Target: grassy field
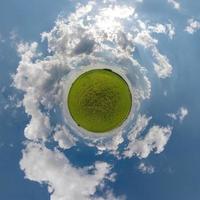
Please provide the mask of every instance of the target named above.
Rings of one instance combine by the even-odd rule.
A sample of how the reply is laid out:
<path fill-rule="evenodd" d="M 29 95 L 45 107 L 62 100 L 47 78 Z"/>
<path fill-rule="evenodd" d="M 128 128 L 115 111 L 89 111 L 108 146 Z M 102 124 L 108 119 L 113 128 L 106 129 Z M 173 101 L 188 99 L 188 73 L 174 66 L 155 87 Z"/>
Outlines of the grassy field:
<path fill-rule="evenodd" d="M 77 125 L 87 130 L 92 132 L 101 133 L 106 132 L 118 127 L 125 121 L 129 114 L 131 109 L 132 103 L 132 98 L 131 93 L 127 84 L 125 80 L 121 76 L 114 72 L 110 70 L 106 69 L 95 69 L 84 73 L 77 78 L 73 83 L 70 89 L 67 99 L 68 108 L 71 115 Z"/>

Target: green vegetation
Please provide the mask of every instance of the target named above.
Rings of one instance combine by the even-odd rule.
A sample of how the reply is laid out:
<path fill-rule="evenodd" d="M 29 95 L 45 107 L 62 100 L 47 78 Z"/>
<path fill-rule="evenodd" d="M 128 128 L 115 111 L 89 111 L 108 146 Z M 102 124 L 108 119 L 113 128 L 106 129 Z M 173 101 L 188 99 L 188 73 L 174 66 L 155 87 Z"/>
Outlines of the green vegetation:
<path fill-rule="evenodd" d="M 132 98 L 130 90 L 128 85 L 124 79 L 118 74 L 108 69 L 95 69 L 84 73 L 77 78 L 73 83 L 70 89 L 68 96 L 68 105 L 69 111 L 72 117 L 77 124 L 79 126 L 87 130 L 92 132 L 101 133 L 109 131 L 120 126 L 127 118 L 130 112 L 132 104 Z"/>

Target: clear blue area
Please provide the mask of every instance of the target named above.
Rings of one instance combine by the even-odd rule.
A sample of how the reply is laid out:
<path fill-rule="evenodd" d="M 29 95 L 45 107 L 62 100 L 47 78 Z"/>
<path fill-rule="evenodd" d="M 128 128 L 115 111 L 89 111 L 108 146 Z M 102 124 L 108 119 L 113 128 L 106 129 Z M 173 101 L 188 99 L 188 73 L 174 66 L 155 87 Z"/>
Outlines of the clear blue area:
<path fill-rule="evenodd" d="M 135 158 L 118 161 L 113 159 L 108 156 L 99 156 L 97 160 L 104 160 L 113 163 L 114 167 L 113 171 L 117 172 L 117 177 L 116 181 L 110 185 L 116 195 L 126 195 L 128 200 L 175 200 L 179 199 L 184 200 L 200 200 L 200 124 L 199 120 L 200 110 L 200 47 L 199 43 L 200 37 L 200 31 L 192 35 L 183 32 L 188 18 L 193 17 L 200 20 L 200 1 L 180 0 L 184 12 L 179 13 L 170 7 L 165 0 L 144 0 L 144 3 L 139 6 L 138 11 L 144 18 L 154 22 L 164 22 L 171 20 L 176 28 L 176 34 L 174 40 L 169 40 L 167 37 L 159 36 L 159 42 L 158 46 L 161 52 L 167 55 L 173 67 L 173 73 L 172 77 L 166 80 L 154 80 L 151 101 L 147 102 L 142 109 L 147 114 L 154 117 L 152 123 L 165 125 L 171 120 L 162 114 L 174 112 L 182 105 L 188 108 L 189 114 L 182 124 L 176 124 L 174 128 L 173 133 L 163 153 L 149 156 L 145 161 L 155 166 L 155 173 L 150 175 L 140 173 L 137 168 L 140 159 Z M 40 40 L 40 33 L 51 29 L 58 14 L 75 10 L 72 1 L 62 0 L 57 1 L 51 0 L 36 0 L 32 1 L 22 0 L 0 0 L 0 34 L 4 42 L 0 42 L 0 155 L 0 200 L 45 200 L 50 198 L 46 186 L 42 186 L 37 183 L 24 179 L 24 174 L 19 167 L 19 162 L 22 156 L 23 143 L 24 139 L 23 130 L 29 119 L 22 108 L 17 109 L 13 106 L 9 96 L 15 95 L 19 96 L 22 95 L 10 86 L 11 82 L 11 74 L 15 73 L 19 60 L 16 53 L 14 44 L 10 38 L 12 32 L 17 32 L 17 39 L 27 41 L 36 41 Z M 77 166 L 83 166 L 91 164 L 97 158 L 94 154 L 95 150 L 87 147 L 79 146 L 86 151 L 74 151 L 73 148 L 69 151 L 65 152 L 72 163 Z M 168 90 L 168 95 L 163 99 L 163 91 Z M 7 108 L 4 107 L 8 104 L 12 105 Z"/>

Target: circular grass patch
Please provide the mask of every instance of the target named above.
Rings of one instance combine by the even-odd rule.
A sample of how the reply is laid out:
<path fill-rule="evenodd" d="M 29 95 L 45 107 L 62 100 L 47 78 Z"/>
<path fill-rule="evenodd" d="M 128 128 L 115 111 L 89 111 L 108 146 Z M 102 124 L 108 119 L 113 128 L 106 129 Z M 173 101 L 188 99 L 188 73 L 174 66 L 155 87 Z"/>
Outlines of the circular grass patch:
<path fill-rule="evenodd" d="M 132 96 L 128 85 L 126 81 L 118 74 L 108 69 L 95 69 L 86 72 L 82 74 L 73 82 L 68 94 L 67 101 L 69 111 L 73 119 L 77 124 L 79 126 L 89 131 L 97 133 L 101 133 L 109 131 L 118 127 L 126 120 L 131 110 L 132 104 Z"/>

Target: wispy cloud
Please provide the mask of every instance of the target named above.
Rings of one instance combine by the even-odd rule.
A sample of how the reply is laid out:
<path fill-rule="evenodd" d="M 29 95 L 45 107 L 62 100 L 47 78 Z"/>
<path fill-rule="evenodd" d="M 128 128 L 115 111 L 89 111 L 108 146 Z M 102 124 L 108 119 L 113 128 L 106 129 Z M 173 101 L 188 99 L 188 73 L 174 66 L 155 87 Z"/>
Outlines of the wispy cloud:
<path fill-rule="evenodd" d="M 181 6 L 179 0 L 168 0 L 168 2 L 174 9 L 179 10 L 180 10 Z"/>
<path fill-rule="evenodd" d="M 164 25 L 160 24 L 155 25 L 157 26 L 148 25 L 143 22 L 140 20 L 138 20 L 139 25 L 141 28 L 142 29 L 137 35 L 134 39 L 134 43 L 135 42 L 143 46 L 147 49 L 149 49 L 154 59 L 153 62 L 154 69 L 156 73 L 159 78 L 164 79 L 170 77 L 172 73 L 172 65 L 170 64 L 168 59 L 167 56 L 161 54 L 156 46 L 158 42 L 156 39 L 151 36 L 151 33 L 155 33 L 154 32 L 158 33 L 162 33 L 166 34 L 172 39 L 175 34 L 175 30 L 171 24 Z"/>
<path fill-rule="evenodd" d="M 144 163 L 146 162 L 141 162 L 138 167 L 139 171 L 144 174 L 153 174 L 155 172 L 155 168 L 151 165 Z"/>
<path fill-rule="evenodd" d="M 167 116 L 175 120 L 179 120 L 179 122 L 183 122 L 183 121 L 188 114 L 189 113 L 187 108 L 185 107 L 180 107 L 176 113 L 168 113 Z"/>

